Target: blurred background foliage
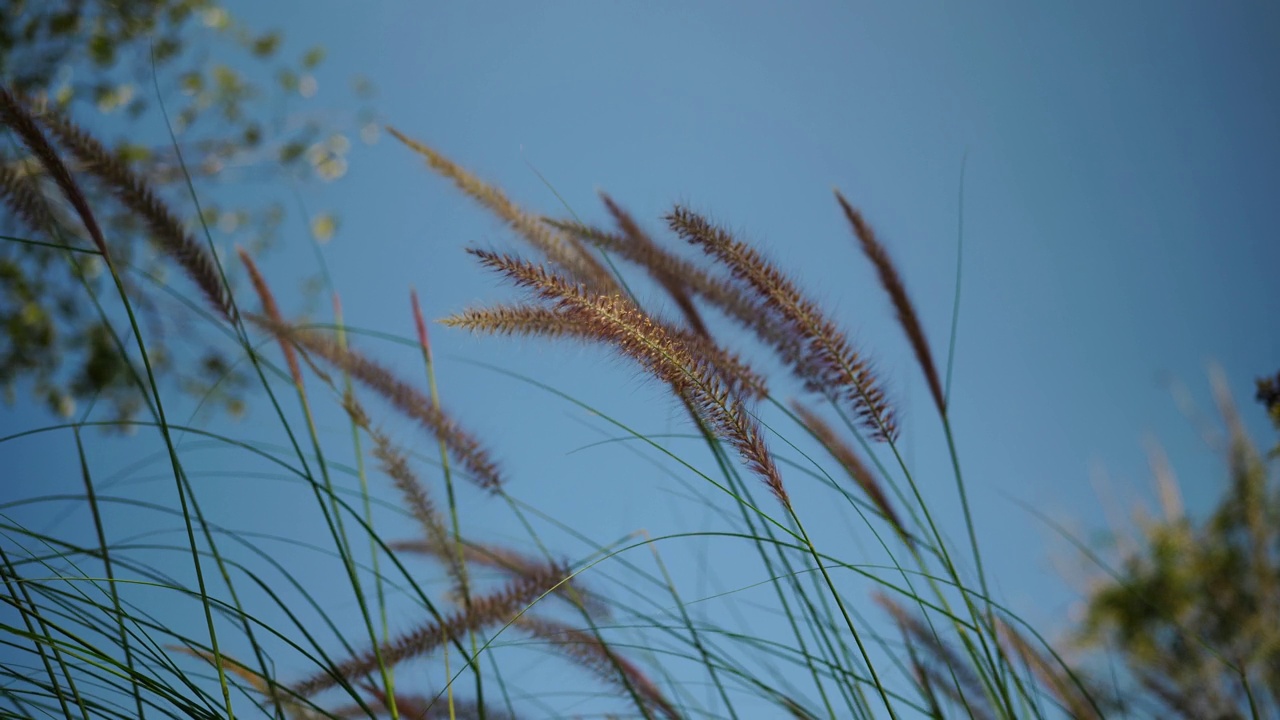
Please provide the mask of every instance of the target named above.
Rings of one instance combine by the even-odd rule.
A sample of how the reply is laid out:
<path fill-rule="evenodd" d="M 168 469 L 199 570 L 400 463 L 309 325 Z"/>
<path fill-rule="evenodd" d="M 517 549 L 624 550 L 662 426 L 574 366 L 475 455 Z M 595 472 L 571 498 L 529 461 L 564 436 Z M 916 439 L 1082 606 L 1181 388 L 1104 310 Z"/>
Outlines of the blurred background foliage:
<path fill-rule="evenodd" d="M 372 84 L 357 77 L 341 93 L 343 111 L 325 113 L 316 107 L 317 72 L 326 49 L 317 45 L 289 54 L 280 30 L 247 27 L 211 0 L 0 0 L 0 80 L 36 106 L 52 106 L 91 130 L 189 222 L 192 234 L 203 241 L 203 225 L 209 228 L 219 252 L 235 243 L 259 255 L 278 240 L 287 210 L 300 207 L 295 190 L 301 182 L 332 182 L 345 175 L 352 139 L 376 140 Z M 87 299 L 85 285 L 96 292 L 109 282 L 96 258 L 74 258 L 48 243 L 47 228 L 27 227 L 11 205 L 0 204 L 0 233 L 19 240 L 0 243 L 0 386 L 9 405 L 28 392 L 59 416 L 69 417 L 95 403 L 116 419 L 132 419 L 141 407 L 141 396 L 112 340 L 109 323 Z M 134 268 L 123 279 L 142 315 L 158 373 L 203 400 L 203 408 L 243 413 L 245 378 L 217 349 L 177 362 L 178 346 L 208 346 L 177 342 L 206 323 L 177 322 L 173 297 L 161 290 L 167 275 L 142 222 L 112 199 L 107 189 L 83 182 L 118 265 Z M 57 193 L 48 193 L 39 163 L 30 162 L 22 145 L 9 138 L 0 147 L 2 182 L 34 188 L 54 218 L 63 217 Z M 336 214 L 313 207 L 307 220 L 315 240 L 328 241 L 339 226 Z M 59 223 L 65 245 L 75 223 Z M 186 182 L 189 174 L 197 190 L 199 212 Z M 179 283 L 172 290 L 185 295 L 190 291 Z"/>
<path fill-rule="evenodd" d="M 1223 433 L 1205 438 L 1226 461 L 1226 489 L 1218 504 L 1199 517 L 1184 510 L 1173 469 L 1153 463 L 1162 507 L 1162 518 L 1139 518 L 1137 540 L 1125 543 L 1111 574 L 1099 575 L 1087 598 L 1085 617 L 1076 633 L 1082 647 L 1101 652 L 1110 666 L 1094 677 L 1124 677 L 1116 693 L 1116 713 L 1219 719 L 1275 716 L 1280 710 L 1280 485 L 1276 484 L 1275 467 L 1280 444 L 1266 452 L 1250 438 L 1222 377 L 1215 377 L 1215 393 Z M 1280 377 L 1258 379 L 1256 398 L 1280 431 Z"/>

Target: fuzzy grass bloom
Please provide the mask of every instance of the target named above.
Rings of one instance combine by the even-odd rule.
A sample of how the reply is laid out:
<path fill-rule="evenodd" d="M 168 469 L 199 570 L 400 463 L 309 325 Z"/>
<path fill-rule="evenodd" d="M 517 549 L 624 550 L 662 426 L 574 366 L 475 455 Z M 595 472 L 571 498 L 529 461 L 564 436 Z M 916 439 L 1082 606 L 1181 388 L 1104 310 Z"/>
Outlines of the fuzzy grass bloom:
<path fill-rule="evenodd" d="M 14 132 L 30 150 L 61 191 L 65 198 L 75 211 L 96 247 L 110 267 L 112 261 L 102 232 L 82 190 L 48 139 L 38 126 L 35 115 L 4 86 L 0 86 L 0 122 Z M 21 198 L 21 204 L 30 203 L 31 198 Z"/>
<path fill-rule="evenodd" d="M 378 669 L 379 660 L 389 666 L 432 652 L 452 639 L 481 628 L 505 625 L 513 621 L 535 601 L 558 585 L 568 574 L 567 568 L 550 566 L 540 575 L 519 577 L 493 593 L 473 598 L 469 609 L 421 625 L 382 644 L 377 653 L 371 648 L 294 684 L 290 689 L 300 696 L 310 696 L 345 682 L 354 683 Z"/>
<path fill-rule="evenodd" d="M 9 164 L 0 164 L 0 198 L 8 207 L 15 217 L 19 219 L 30 229 L 37 232 L 45 232 L 56 226 L 54 216 L 47 199 L 41 191 L 36 179 L 29 173 L 22 171 Z"/>
<path fill-rule="evenodd" d="M 694 304 L 686 283 L 680 275 L 659 264 L 645 266 L 650 270 L 651 276 L 663 287 L 684 316 L 690 328 L 697 334 L 704 337 L 709 337 L 709 332 L 697 308 Z M 600 197 L 629 244 L 637 249 L 641 255 L 656 258 L 659 253 L 657 245 L 647 233 L 643 231 L 633 217 L 614 202 L 610 196 L 602 192 Z"/>
<path fill-rule="evenodd" d="M 645 716 L 661 715 L 669 720 L 678 720 L 683 717 L 662 692 L 638 667 L 617 653 L 598 637 L 591 633 L 557 621 L 527 615 L 518 619 L 515 624 L 531 635 L 547 642 L 578 665 L 590 671 L 602 680 L 615 686 L 618 690 L 631 693 L 636 700 L 643 705 L 641 709 Z"/>
<path fill-rule="evenodd" d="M 388 127 L 388 133 L 424 158 L 430 168 L 442 176 L 453 181 L 458 188 L 505 222 L 547 258 L 594 288 L 605 290 L 614 288 L 616 284 L 609 273 L 585 248 L 576 238 L 552 231 L 534 215 L 527 213 L 513 202 L 495 186 L 485 182 L 426 144 L 410 138 L 394 128 Z"/>
<path fill-rule="evenodd" d="M 1014 627 L 1002 618 L 997 618 L 996 624 L 997 636 L 1005 645 L 1009 656 L 1016 655 L 1032 672 L 1041 685 L 1049 691 L 1061 706 L 1069 712 L 1070 716 L 1079 720 L 1102 720 L 1104 716 L 1088 689 L 1059 661 L 1051 659 L 1033 645 Z"/>
<path fill-rule="evenodd" d="M 555 309 L 526 305 L 497 305 L 488 307 L 467 309 L 439 321 L 443 326 L 478 332 L 500 335 L 526 335 L 550 338 L 580 335 L 585 331 L 573 316 Z"/>
<path fill-rule="evenodd" d="M 39 122 L 49 129 L 86 169 L 106 185 L 122 204 L 145 222 L 156 244 L 176 262 L 197 285 L 208 302 L 226 319 L 234 319 L 235 311 L 216 261 L 206 247 L 195 240 L 185 229 L 182 222 L 155 193 L 144 179 L 94 137 L 63 114 L 47 109 L 36 117 Z"/>
<path fill-rule="evenodd" d="M 408 510 L 417 522 L 432 546 L 444 548 L 450 544 L 445 523 L 428 492 L 425 485 L 409 465 L 408 459 L 401 450 L 397 448 L 385 432 L 366 426 L 374 444 L 372 454 L 378 461 L 383 471 L 393 482 Z M 443 558 L 449 561 L 456 580 L 461 574 L 455 563 L 456 557 L 444 552 Z"/>
<path fill-rule="evenodd" d="M 760 299 L 764 308 L 775 315 L 787 329 L 789 341 L 776 347 L 809 389 L 841 401 L 849 408 L 875 439 L 890 441 L 896 437 L 897 427 L 893 412 L 878 379 L 869 364 L 831 320 L 810 300 L 801 293 L 794 283 L 756 251 L 697 214 L 680 205 L 665 217 L 671 228 L 691 244 L 698 246 L 728 267 L 734 278 L 753 289 Z"/>
<path fill-rule="evenodd" d="M 560 309 L 529 305 L 499 305 L 483 308 L 469 308 L 439 321 L 445 326 L 498 335 L 525 335 L 552 338 L 562 337 L 591 340 L 596 337 L 595 326 L 582 320 L 581 315 Z M 736 355 L 718 346 L 707 337 L 690 330 L 667 326 L 666 331 L 710 360 L 734 392 L 738 392 L 751 399 L 764 398 L 768 393 L 765 378 Z"/>
<path fill-rule="evenodd" d="M 748 467 L 762 479 L 783 505 L 789 507 L 790 502 L 777 467 L 765 444 L 758 424 L 746 409 L 740 393 L 734 391 L 734 384 L 712 357 L 619 295 L 600 295 L 530 262 L 487 251 L 471 249 L 483 265 L 504 274 L 517 285 L 533 292 L 585 329 L 585 336 L 609 346 L 640 364 L 646 371 L 670 385 L 676 394 L 687 399 L 697 415 L 738 452 Z"/>
<path fill-rule="evenodd" d="M 925 656 L 925 660 L 918 660 L 916 667 L 930 689 L 943 692 L 952 702 L 964 708 L 970 717 L 976 720 L 994 720 L 996 714 L 992 708 L 982 681 L 973 668 L 972 658 L 962 656 L 940 638 L 934 628 L 919 617 L 909 612 L 900 604 L 882 593 L 875 593 L 874 599 L 891 617 L 903 635 L 903 640 L 912 651 L 913 656 L 922 651 Z"/>
<path fill-rule="evenodd" d="M 905 333 L 926 379 L 931 395 L 940 414 L 946 416 L 946 400 L 930 347 L 914 306 L 907 293 L 905 284 L 884 247 L 863 217 L 837 190 L 835 196 L 843 211 L 852 226 L 864 253 L 873 265 L 895 309 L 897 318 Z"/>
<path fill-rule="evenodd" d="M 469 471 L 470 479 L 480 487 L 492 492 L 500 488 L 503 482 L 499 469 L 478 440 L 463 428 L 446 412 L 436 407 L 421 391 L 397 377 L 389 370 L 370 359 L 352 350 L 344 348 L 336 342 L 313 331 L 304 330 L 257 316 L 248 316 L 251 321 L 277 336 L 294 344 L 306 352 L 320 357 L 349 374 L 380 395 L 406 416 L 418 421 L 422 427 L 443 442 L 453 457 Z"/>
<path fill-rule="evenodd" d="M 842 438 L 836 433 L 835 429 L 814 411 L 798 402 L 793 402 L 792 407 L 805 426 L 811 431 L 832 457 L 838 461 L 850 477 L 905 542 L 909 543 L 914 542 L 887 497 L 877 478 L 855 450 Z"/>
<path fill-rule="evenodd" d="M 737 283 L 715 275 L 655 243 L 636 243 L 621 234 L 574 221 L 551 219 L 543 219 L 546 223 L 591 243 L 601 250 L 625 259 L 643 269 L 659 283 L 676 283 L 688 293 L 701 299 L 752 332 L 771 347 L 786 347 L 791 341 L 788 332 L 762 304 L 754 292 Z"/>
<path fill-rule="evenodd" d="M 552 567 L 559 567 L 553 561 L 537 558 L 512 548 L 490 543 L 463 541 L 460 549 L 450 542 L 428 538 L 424 539 L 389 542 L 387 546 L 398 552 L 409 552 L 440 559 L 446 562 L 455 562 L 460 554 L 462 559 L 468 566 L 486 567 L 499 570 L 511 579 L 537 577 L 547 574 Z M 567 580 L 555 589 L 556 594 L 571 605 L 586 610 L 591 617 L 606 618 L 610 615 L 609 609 L 601 597 L 587 590 L 578 577 Z"/>
<path fill-rule="evenodd" d="M 237 255 L 245 267 L 255 291 L 259 297 L 265 316 L 275 323 L 283 325 L 284 321 L 273 293 L 251 256 L 242 248 L 237 247 Z M 292 378 L 300 392 L 303 388 L 303 378 L 297 357 L 297 353 L 292 344 L 281 339 L 280 345 Z"/>

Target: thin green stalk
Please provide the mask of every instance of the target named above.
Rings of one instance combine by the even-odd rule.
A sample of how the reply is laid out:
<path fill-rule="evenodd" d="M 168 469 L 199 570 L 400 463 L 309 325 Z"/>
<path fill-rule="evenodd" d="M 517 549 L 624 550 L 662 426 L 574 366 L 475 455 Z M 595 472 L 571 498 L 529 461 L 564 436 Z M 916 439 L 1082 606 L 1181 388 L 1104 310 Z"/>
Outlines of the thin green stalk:
<path fill-rule="evenodd" d="M 956 267 L 955 286 L 946 365 L 944 391 L 945 406 L 948 410 L 952 406 L 950 401 L 960 314 L 963 272 L 964 238 L 965 183 L 969 150 L 967 146 L 962 156 L 958 186 L 957 217 Z M 957 485 L 965 511 L 966 521 L 981 583 L 983 587 L 983 594 L 989 596 L 986 581 L 971 519 L 968 509 L 967 496 L 963 486 L 951 432 L 949 418 L 944 411 L 943 423 L 946 430 L 949 449 L 955 469 Z"/>
<path fill-rule="evenodd" d="M 820 679 L 803 635 L 800 630 L 795 615 L 779 581 L 772 583 L 788 622 L 789 627 L 806 659 L 806 664 L 828 714 L 834 720 L 837 716 L 826 689 Z M 786 554 L 776 542 L 772 527 L 763 524 L 763 528 L 769 539 L 775 543 L 774 547 L 786 572 L 781 574 L 776 571 L 762 541 L 757 537 L 754 543 L 767 571 L 771 577 L 789 577 L 797 596 L 803 599 L 804 595 L 799 585 L 794 571 Z M 715 454 L 722 471 L 733 481 L 737 481 L 736 491 L 750 498 L 750 489 L 735 472 L 730 472 L 730 467 L 722 447 L 715 443 Z M 738 502 L 739 509 L 751 535 L 756 537 L 758 533 L 753 520 L 742 504 Z M 846 697 L 852 707 L 853 699 Z M 839 684 L 840 689 L 844 692 L 844 684 Z M 704 428 L 704 433 L 710 432 Z M 815 614 L 810 608 L 810 614 Z"/>
<path fill-rule="evenodd" d="M 381 645 L 352 556 L 349 541 L 338 505 L 327 463 L 325 462 L 318 432 L 304 388 L 300 384 L 297 388 L 300 404 L 318 463 L 325 490 L 329 494 L 333 515 L 334 539 L 358 603 L 361 616 L 371 642 L 383 684 L 388 688 L 387 706 L 393 720 L 398 720 L 399 716 L 396 706 L 389 666 L 382 660 Z"/>
<path fill-rule="evenodd" d="M 899 450 L 897 443 L 890 441 L 888 445 L 918 505 L 935 542 L 934 547 L 948 575 L 957 587 L 963 587 L 963 581 L 947 549 L 947 543 L 936 524 L 913 476 Z M 1004 696 L 1007 702 L 1007 691 L 987 675 L 986 667 L 997 668 L 998 664 L 991 651 L 986 632 L 977 632 L 978 643 L 985 658 L 983 662 L 975 662 L 975 667 L 987 690 L 994 699 Z M 889 480 L 891 486 L 896 487 L 891 475 L 875 454 L 870 451 L 865 440 L 841 408 L 837 404 L 836 409 L 848 429 L 857 439 L 883 477 Z M 967 633 L 958 628 L 958 634 L 967 651 L 977 660 L 977 651 Z M 962 599 L 975 621 L 980 617 L 967 594 L 962 593 Z M 909 549 L 923 569 L 924 563 L 918 547 L 914 546 Z M 935 583 L 929 582 L 944 605 L 950 606 Z M 974 623 L 980 627 L 982 623 Z"/>
<path fill-rule="evenodd" d="M 350 418 L 350 425 L 356 464 L 356 471 L 359 481 L 365 519 L 368 525 L 373 525 L 371 498 L 365 466 L 360 429 L 354 418 Z M 381 642 L 385 642 L 390 635 L 384 587 L 384 581 L 380 566 L 380 555 L 375 544 L 370 541 L 371 566 L 375 581 L 375 589 L 380 621 Z M 335 323 L 337 327 L 336 339 L 340 349 L 347 349 L 346 335 L 341 306 L 336 292 L 332 294 Z M 348 396 L 354 393 L 353 384 L 349 373 L 343 371 L 343 392 Z M 387 674 L 389 702 L 394 704 L 394 668 Z"/>
<path fill-rule="evenodd" d="M 218 679 L 229 720 L 234 720 L 235 716 L 231 701 L 230 690 L 220 651 L 205 579 L 196 545 L 194 526 L 191 520 L 187 489 L 183 480 L 183 470 L 171 435 L 153 368 L 142 337 L 142 333 L 120 277 L 113 268 L 111 274 L 124 305 L 143 364 L 150 392 L 154 400 L 158 428 L 168 450 L 180 506 L 183 512 L 184 522 L 211 645 L 217 660 Z"/>
<path fill-rule="evenodd" d="M 963 514 L 972 551 L 974 555 L 982 596 L 987 599 L 987 626 L 994 637 L 995 629 L 994 614 L 990 600 L 991 596 L 982 561 L 968 499 L 949 418 L 944 415 L 943 425 Z M 1007 683 L 1001 682 L 996 685 L 1001 691 L 1003 700 L 1009 712 L 1014 713 L 1012 699 L 1008 694 Z M 988 655 L 993 672 L 1000 673 L 1007 664 L 1003 662 L 998 663 Z M 1004 654 L 998 643 L 994 643 L 999 658 L 1004 659 Z M 979 638 L 985 646 L 985 633 L 980 633 Z M 1015 675 L 1014 680 L 1021 689 L 1021 683 Z M 1022 690 L 1024 697 L 1027 691 Z"/>
<path fill-rule="evenodd" d="M 129 643 L 124 621 L 124 616 L 115 579 L 102 519 L 95 492 L 94 485 L 79 429 L 73 431 L 83 480 L 103 563 L 117 624 L 121 646 L 125 657 L 125 663 L 131 674 L 136 674 L 132 649 Z M 141 695 L 135 682 L 131 687 L 139 720 L 145 719 Z"/>
<path fill-rule="evenodd" d="M 843 601 L 807 532 L 793 508 L 788 505 L 786 509 L 793 520 L 804 544 L 812 555 L 827 587 L 837 605 L 846 624 L 852 635 L 863 660 L 866 664 L 873 683 L 882 700 L 891 719 L 896 719 L 897 715 L 881 682 L 874 665 L 871 661 L 860 635 L 853 622 Z"/>
<path fill-rule="evenodd" d="M 346 329 L 340 300 L 325 258 L 317 242 L 311 242 L 311 246 L 325 285 L 331 293 L 336 340 L 340 349 L 347 350 Z M 373 524 L 371 500 L 359 425 L 350 417 L 350 425 L 358 479 L 364 504 L 365 521 L 369 526 Z M 383 579 L 378 551 L 375 544 L 371 542 L 370 546 L 372 570 L 374 578 L 380 625 L 381 642 L 385 642 L 390 635 Z M 310 217 L 296 183 L 290 177 L 290 188 L 303 218 Z M 394 681 L 394 668 L 390 668 L 384 678 L 387 683 L 388 702 L 393 709 L 395 704 Z M 353 395 L 354 390 L 353 383 L 349 373 L 343 370 L 343 389 L 344 397 Z"/>
<path fill-rule="evenodd" d="M 948 354 L 946 366 L 944 390 L 944 398 L 946 402 L 946 407 L 950 407 L 950 395 L 952 382 L 960 307 L 962 271 L 963 265 L 964 215 L 964 193 L 968 154 L 967 146 L 961 161 L 958 196 L 957 251 L 955 290 L 949 340 Z"/>
<path fill-rule="evenodd" d="M 88 717 L 78 692 L 74 690 L 73 680 L 52 639 L 40 613 L 15 570 L 7 552 L 0 545 L 0 560 L 5 564 L 4 582 L 14 605 L 20 612 L 27 630 L 40 657 L 54 694 L 57 698 L 64 716 L 69 719 L 72 717 L 65 694 L 58 682 L 57 677 L 45 651 L 44 646 L 48 644 L 58 662 L 63 674 L 72 690 L 72 694 L 80 708 L 84 719 Z M 18 603 L 14 583 L 17 579 L 17 590 L 22 593 L 25 604 Z M 32 622 L 32 615 L 42 626 L 38 632 Z"/>
<path fill-rule="evenodd" d="M 342 525 L 341 515 L 335 511 L 332 518 L 324 507 L 317 489 L 317 498 L 330 530 L 338 547 L 359 605 L 362 617 L 365 623 L 384 682 L 387 683 L 388 670 L 381 660 L 380 645 L 377 634 L 372 624 L 367 604 L 352 562 L 348 540 Z M 166 122 L 175 152 L 192 200 L 196 207 L 213 262 L 222 279 L 224 286 L 227 284 L 225 271 L 214 250 L 212 237 L 204 221 L 198 197 L 175 136 L 158 85 L 158 81 L 153 72 L 153 81 L 156 85 L 158 103 Z M 336 497 L 333 493 L 327 465 L 321 453 L 319 441 L 303 388 L 297 387 L 300 396 L 313 445 L 316 449 L 316 454 L 323 479 L 331 498 Z M 301 461 L 306 465 L 305 460 L 280 407 L 261 373 L 255 356 L 250 349 L 250 356 L 269 396 Z M 237 328 L 243 347 L 250 348 L 243 324 L 239 322 L 239 318 L 234 299 L 229 298 L 231 313 L 230 319 Z M 269 677 L 265 661 L 258 644 L 254 639 L 250 629 L 246 624 L 245 629 L 257 658 L 263 670 L 263 677 Z M 215 551 L 215 558 L 236 604 L 239 606 L 239 600 L 219 554 Z M 215 641 L 213 649 L 217 662 L 220 680 L 226 694 L 226 680 L 220 655 Z M 396 718 L 393 695 L 389 701 L 392 714 Z M 363 706 L 363 700 L 357 696 L 357 701 Z M 272 688 L 274 693 L 274 682 Z"/>
<path fill-rule="evenodd" d="M 681 619 L 691 634 L 690 640 L 708 667 L 709 673 L 722 701 L 729 713 L 731 718 L 737 719 L 738 715 L 724 687 L 709 661 L 706 648 L 688 613 L 688 609 L 681 597 L 656 545 L 650 545 L 653 557 L 661 573 L 667 588 L 680 612 Z M 641 707 L 646 717 L 651 716 L 643 705 Z M 644 532 L 645 538 L 649 538 L 648 533 Z"/>
<path fill-rule="evenodd" d="M 549 561 L 553 560 L 553 556 L 533 527 L 515 499 L 503 490 L 499 488 L 499 495 L 505 499 L 518 520 L 542 553 Z M 647 712 L 643 700 L 628 675 L 613 656 L 609 654 L 608 659 L 632 701 L 642 712 Z M 598 625 L 583 603 L 573 603 L 595 639 L 603 645 L 607 644 Z"/>
<path fill-rule="evenodd" d="M 456 495 L 446 443 L 443 438 L 438 438 L 438 448 L 445 487 L 456 556 L 457 578 L 465 609 L 469 617 L 473 613 L 473 608 L 468 571 L 465 558 L 457 508 Z M 437 413 L 442 410 L 429 340 L 416 293 L 412 292 L 411 297 L 415 322 L 429 386 L 429 397 Z M 468 633 L 471 645 L 477 702 L 477 707 L 481 720 L 485 719 L 484 695 L 482 677 L 479 666 L 473 661 L 478 657 L 477 630 L 471 629 Z M 455 717 L 452 683 L 447 687 L 450 719 Z"/>

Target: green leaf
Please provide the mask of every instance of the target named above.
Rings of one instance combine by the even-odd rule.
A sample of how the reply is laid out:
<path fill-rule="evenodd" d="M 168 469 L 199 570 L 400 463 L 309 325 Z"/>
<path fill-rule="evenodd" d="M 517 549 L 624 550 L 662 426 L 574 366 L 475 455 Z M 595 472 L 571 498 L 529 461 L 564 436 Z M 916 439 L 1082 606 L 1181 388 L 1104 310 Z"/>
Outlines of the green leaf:
<path fill-rule="evenodd" d="M 306 70 L 312 70 L 322 62 L 327 52 L 323 46 L 315 46 L 307 51 L 302 58 L 302 67 Z"/>
<path fill-rule="evenodd" d="M 267 58 L 274 54 L 278 49 L 282 39 L 279 31 L 271 31 L 259 37 L 252 43 L 251 50 L 255 56 L 262 58 Z"/>
<path fill-rule="evenodd" d="M 258 123 L 254 122 L 248 125 L 243 132 L 242 136 L 242 140 L 245 145 L 249 147 L 255 147 L 262 141 L 262 132 L 261 127 Z"/>
<path fill-rule="evenodd" d="M 139 144 L 125 142 L 120 145 L 117 151 L 118 158 L 126 162 L 134 162 L 146 160 L 150 158 L 152 153 L 149 147 Z"/>
<path fill-rule="evenodd" d="M 182 43 L 174 37 L 165 37 L 156 41 L 152 46 L 154 57 L 157 62 L 161 64 L 177 56 L 182 51 Z"/>
<path fill-rule="evenodd" d="M 199 71 L 191 71 L 182 74 L 179 78 L 179 84 L 183 92 L 188 95 L 193 95 L 201 91 L 204 86 L 204 77 Z"/>
<path fill-rule="evenodd" d="M 279 152 L 279 160 L 283 163 L 289 163 L 295 161 L 305 153 L 306 149 L 306 145 L 300 142 L 294 141 L 283 145 Z"/>
<path fill-rule="evenodd" d="M 93 62 L 99 66 L 104 66 L 109 65 L 114 61 L 115 55 L 115 43 L 108 36 L 101 34 L 96 34 L 90 38 L 88 45 L 89 55 Z"/>
<path fill-rule="evenodd" d="M 239 87 L 240 81 L 240 76 L 228 66 L 224 65 L 216 65 L 213 69 L 213 76 L 215 84 L 220 92 L 233 92 Z"/>
<path fill-rule="evenodd" d="M 73 11 L 68 11 L 60 13 L 56 13 L 49 18 L 49 29 L 51 33 L 56 36 L 60 35 L 73 34 L 79 29 L 80 23 L 80 13 Z"/>

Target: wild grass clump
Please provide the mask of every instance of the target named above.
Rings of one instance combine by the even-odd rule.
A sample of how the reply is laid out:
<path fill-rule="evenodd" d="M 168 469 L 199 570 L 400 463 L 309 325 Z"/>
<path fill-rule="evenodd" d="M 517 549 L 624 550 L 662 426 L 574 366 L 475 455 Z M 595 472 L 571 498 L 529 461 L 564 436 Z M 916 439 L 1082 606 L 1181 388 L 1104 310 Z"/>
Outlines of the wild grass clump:
<path fill-rule="evenodd" d="M 662 218 L 677 243 L 656 239 L 610 196 L 601 196 L 613 229 L 536 215 L 432 148 L 393 129 L 389 132 L 523 241 L 523 250 L 468 249 L 474 260 L 524 294 L 525 299 L 462 309 L 441 321 L 448 328 L 584 344 L 625 361 L 668 392 L 700 447 L 680 455 L 623 421 L 596 413 L 659 456 L 734 529 L 701 533 L 731 543 L 762 570 L 772 630 L 754 635 L 704 612 L 666 569 L 679 537 L 593 543 L 596 553 L 570 561 L 545 544 L 531 519 L 538 512 L 508 489 L 521 468 L 500 467 L 493 437 L 463 422 L 486 414 L 460 398 L 441 399 L 429 335 L 414 295 L 412 309 L 426 387 L 374 359 L 336 305 L 331 324 L 288 319 L 251 255 L 237 253 L 254 295 L 232 293 L 219 260 L 127 166 L 64 116 L 40 113 L 6 92 L 0 95 L 5 125 L 26 145 L 54 187 L 4 182 L 4 197 L 31 233 L 67 249 L 69 258 L 99 254 L 117 279 L 131 270 L 112 264 L 93 215 L 62 157 L 69 154 L 138 216 L 204 298 L 204 317 L 228 336 L 262 383 L 262 406 L 277 417 L 282 443 L 206 432 L 202 443 L 274 467 L 312 497 L 277 512 L 312 519 L 317 533 L 307 543 L 324 574 L 282 564 L 251 538 L 208 516 L 193 476 L 202 456 L 176 436 L 198 433 L 165 413 L 169 400 L 150 375 L 144 334 L 131 319 L 129 294 L 92 299 L 117 321 L 116 343 L 133 370 L 165 452 L 176 508 L 99 495 L 100 481 L 79 440 L 84 421 L 48 430 L 78 450 L 84 493 L 58 502 L 88 505 L 96 531 L 89 542 L 60 540 L 23 524 L 9 506 L 0 558 L 8 591 L 6 699 L 14 715 L 232 717 L 537 717 L 583 712 L 559 700 L 589 701 L 586 712 L 646 717 L 1100 717 L 1109 700 L 989 592 L 957 460 L 954 479 L 968 525 L 970 547 L 960 551 L 943 535 L 901 451 L 900 411 L 873 359 L 778 263 L 689 207 L 678 205 Z M 939 363 L 898 267 L 861 213 L 837 191 L 835 204 L 879 278 L 931 395 L 953 461 L 957 456 Z M 811 524 L 815 491 L 859 514 L 892 563 L 867 567 Z M 495 541 L 469 533 L 470 491 L 506 504 L 527 542 Z M 179 518 L 182 540 L 148 544 L 120 538 L 112 508 Z M 532 646 L 554 657 L 560 680 L 523 695 L 508 652 Z M 339 409 L 349 423 L 351 463 L 343 462 L 315 419 L 322 406 Z M 141 601 L 202 610 L 202 627 L 169 624 Z M 48 219 L 63 200 L 73 208 L 92 246 Z M 189 576 L 157 568 L 150 552 L 183 553 Z M 670 301 L 643 300 L 629 289 L 646 279 Z M 405 441 L 393 429 L 396 415 L 413 423 L 421 434 Z M 611 593 L 601 589 L 612 568 L 628 579 Z M 629 559 L 636 548 L 652 551 L 652 567 Z M 269 360 L 272 341 L 282 350 L 284 370 Z M 407 529 L 408 537 L 384 536 L 386 523 Z M 413 452 L 424 438 L 434 453 Z"/>

